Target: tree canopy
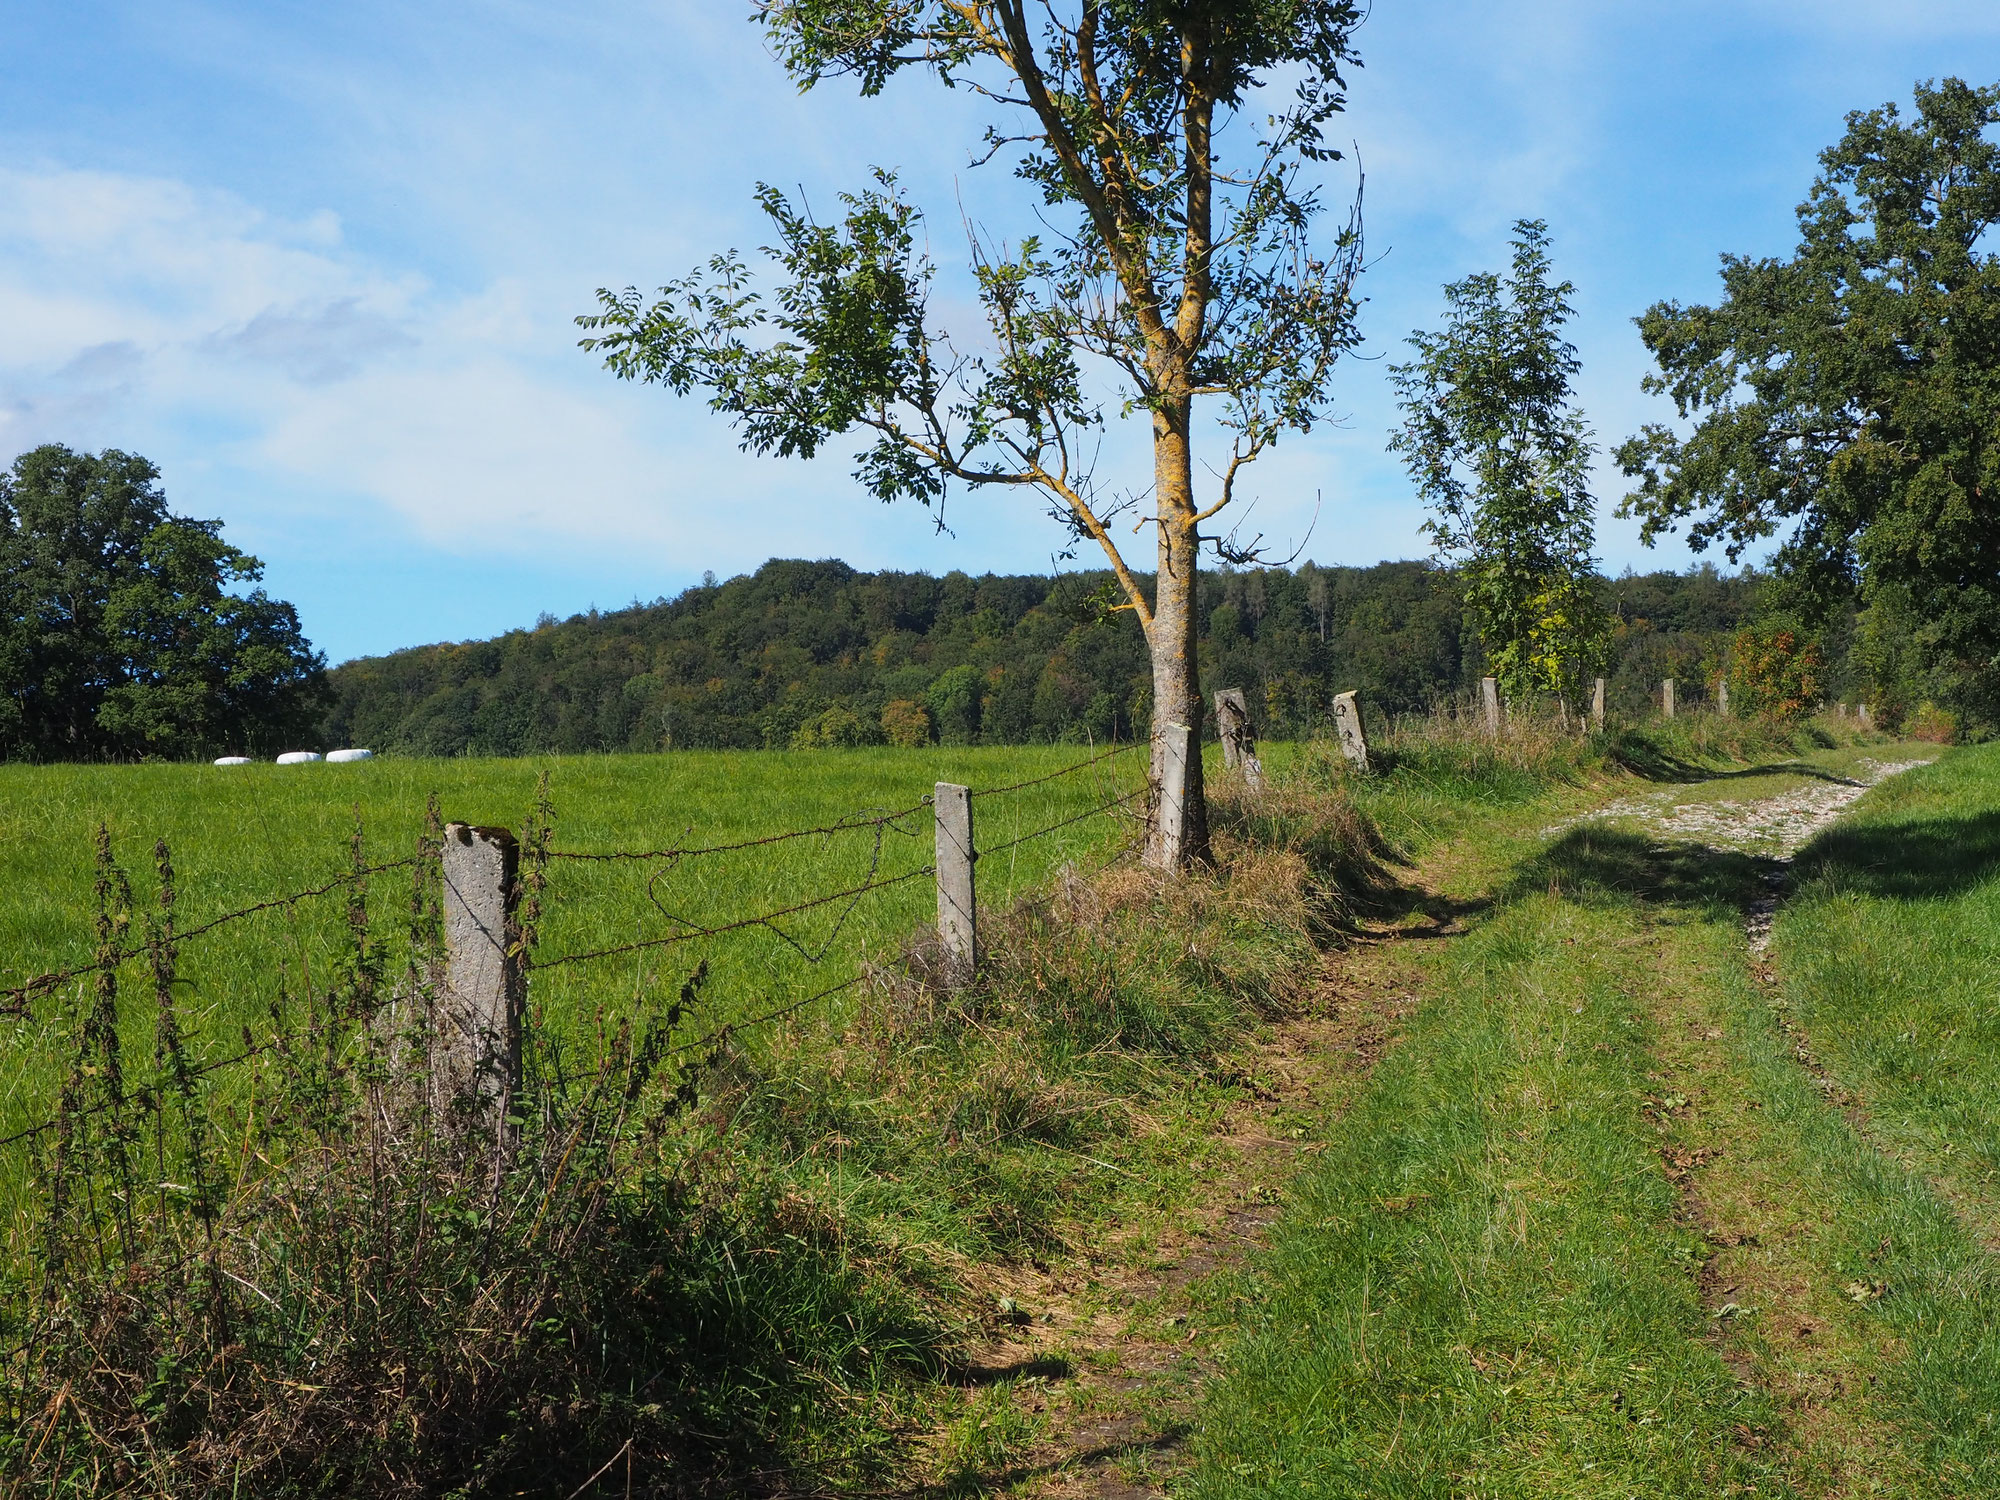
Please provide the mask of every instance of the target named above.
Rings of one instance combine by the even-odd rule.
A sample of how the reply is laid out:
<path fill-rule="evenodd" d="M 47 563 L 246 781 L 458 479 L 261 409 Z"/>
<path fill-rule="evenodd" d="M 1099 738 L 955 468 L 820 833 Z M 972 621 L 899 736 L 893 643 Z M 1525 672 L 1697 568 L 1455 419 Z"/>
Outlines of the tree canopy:
<path fill-rule="evenodd" d="M 1791 259 L 1723 257 L 1723 299 L 1712 307 L 1657 303 L 1638 322 L 1659 369 L 1646 388 L 1670 395 L 1691 432 L 1652 424 L 1618 450 L 1624 472 L 1640 482 L 1624 504 L 1649 539 L 1684 522 L 1696 550 L 1720 542 L 1732 560 L 1758 541 L 1779 537 L 1778 566 L 1793 579 L 1796 595 L 1821 611 L 1838 607 L 1856 585 L 1866 601 L 1899 608 L 1914 621 L 1920 648 L 1970 690 L 1989 691 L 2000 661 L 2000 255 L 1991 233 L 2000 216 L 2000 148 L 1990 134 L 2000 115 L 2000 86 L 1976 88 L 1954 78 L 1915 89 L 1916 116 L 1907 119 L 1894 104 L 1850 114 L 1797 216 L 1801 240 Z"/>
<path fill-rule="evenodd" d="M 1025 231 L 1013 244 L 974 234 L 969 255 L 987 330 L 978 344 L 960 342 L 938 325 L 929 303 L 935 268 L 921 249 L 919 214 L 887 171 L 845 196 L 839 222 L 825 224 L 769 186 L 758 193 L 777 235 L 767 254 L 770 290 L 733 251 L 646 298 L 635 289 L 599 291 L 599 311 L 578 319 L 615 374 L 705 392 L 755 451 L 809 457 L 838 435 L 860 433 L 856 478 L 873 495 L 941 504 L 952 485 L 1037 494 L 1079 542 L 1101 547 L 1125 609 L 1140 621 L 1153 671 L 1155 815 L 1147 860 L 1169 866 L 1205 855 L 1200 763 L 1187 750 L 1203 719 L 1193 619 L 1203 526 L 1231 504 L 1240 474 L 1288 430 L 1309 428 L 1322 414 L 1335 361 L 1357 341 L 1352 286 L 1361 264 L 1358 210 L 1323 244 L 1312 233 L 1323 206 L 1307 168 L 1336 158 L 1321 133 L 1341 107 L 1359 8 L 1350 0 L 760 0 L 753 7 L 779 57 L 804 88 L 841 76 L 874 95 L 907 70 L 974 93 L 996 108 L 977 159 L 1007 158 L 1025 184 Z M 1111 528 L 1135 498 L 1101 482 L 1093 464 L 1108 413 L 1145 411 L 1153 434 L 1153 568 L 1125 556 Z M 1196 403 L 1211 404 L 1231 443 L 1210 493 L 1195 491 Z M 1283 78 L 1291 97 L 1264 101 L 1260 90 Z M 1224 557 L 1250 557 L 1223 539 Z"/>
<path fill-rule="evenodd" d="M 1391 370 L 1405 419 L 1388 446 L 1401 454 L 1431 513 L 1424 527 L 1456 574 L 1484 642 L 1490 668 L 1510 698 L 1551 691 L 1572 699 L 1598 664 L 1605 627 L 1595 578 L 1593 505 L 1588 476 L 1594 449 L 1583 416 L 1571 407 L 1571 384 L 1580 364 L 1563 335 L 1574 286 L 1550 281 L 1547 225 L 1527 220 L 1517 222 L 1511 277 L 1485 272 L 1446 286 L 1447 320 L 1443 330 L 1409 337 L 1417 358 Z"/>
<path fill-rule="evenodd" d="M 21 455 L 0 478 L 0 758 L 42 760 L 182 757 L 219 751 L 268 752 L 310 734 L 322 704 L 324 662 L 302 636 L 294 608 L 257 590 L 234 591 L 261 578 L 261 563 L 221 540 L 221 523 L 172 515 L 150 461 L 115 449 L 92 455 L 50 443 Z"/>

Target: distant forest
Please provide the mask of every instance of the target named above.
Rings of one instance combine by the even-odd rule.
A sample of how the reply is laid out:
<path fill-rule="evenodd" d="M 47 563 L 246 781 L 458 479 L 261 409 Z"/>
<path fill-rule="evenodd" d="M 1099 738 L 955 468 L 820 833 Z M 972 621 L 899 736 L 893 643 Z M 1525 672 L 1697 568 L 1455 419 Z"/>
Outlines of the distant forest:
<path fill-rule="evenodd" d="M 691 588 L 674 599 L 540 623 L 490 640 L 426 646 L 347 663 L 331 672 L 327 740 L 391 751 L 443 755 L 948 742 L 1008 743 L 1126 739 L 1149 721 L 1150 677 L 1138 625 L 1107 607 L 1114 597 L 1107 572 L 1028 576 L 860 572 L 838 561 L 771 561 L 752 574 Z M 1201 674 L 1206 688 L 1243 687 L 1266 737 L 1307 735 L 1323 722 L 1333 693 L 1355 687 L 1376 714 L 1408 714 L 1467 697 L 1482 672 L 1478 644 L 1444 575 L 1423 562 L 1391 562 L 1372 567 L 1224 570 L 1204 579 Z M 1642 712 L 1663 676 L 1676 676 L 1682 702 L 1701 701 L 1735 631 L 1753 618 L 1761 578 L 1706 569 L 1624 576 L 1603 583 L 1616 626 L 1609 676 L 1613 711 Z"/>

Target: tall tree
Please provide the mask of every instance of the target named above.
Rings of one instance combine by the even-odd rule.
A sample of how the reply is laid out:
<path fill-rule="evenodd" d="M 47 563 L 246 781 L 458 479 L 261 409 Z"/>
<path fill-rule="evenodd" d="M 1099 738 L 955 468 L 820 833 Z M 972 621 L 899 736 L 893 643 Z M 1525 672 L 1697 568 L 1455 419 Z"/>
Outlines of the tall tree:
<path fill-rule="evenodd" d="M 2000 254 L 1989 233 L 2000 220 L 2000 148 L 1990 136 L 2000 117 L 2000 89 L 1951 80 L 1915 88 L 1916 117 L 1905 121 L 1894 104 L 1848 115 L 1843 138 L 1820 156 L 1822 171 L 1797 213 L 1801 241 L 1790 260 L 1723 257 L 1723 300 L 1713 307 L 1660 302 L 1638 321 L 1659 368 L 1645 388 L 1671 396 L 1690 433 L 1652 424 L 1618 450 L 1623 470 L 1640 483 L 1624 504 L 1648 541 L 1684 521 L 1697 551 L 1720 540 L 1733 561 L 1750 545 L 1779 535 L 1778 567 L 1790 577 L 1792 597 L 1838 607 L 1857 583 L 1864 599 L 1906 599 L 1931 661 L 1955 668 L 1966 686 L 1993 685 L 2000 662 Z"/>
<path fill-rule="evenodd" d="M 1322 132 L 1343 105 L 1355 0 L 754 0 L 753 13 L 801 87 L 844 76 L 872 96 L 909 68 L 972 91 L 999 111 L 978 160 L 1011 160 L 1040 226 L 1011 246 L 972 234 L 971 263 L 990 337 L 982 349 L 961 348 L 934 321 L 928 304 L 935 268 L 918 246 L 919 215 L 886 172 L 844 199 L 840 222 L 825 226 L 769 186 L 758 193 L 777 235 L 767 253 L 778 283 L 767 296 L 734 251 L 644 300 L 636 290 L 600 291 L 600 311 L 578 320 L 617 375 L 705 391 L 755 451 L 809 457 L 836 434 L 864 433 L 856 476 L 875 496 L 942 503 L 951 484 L 1038 493 L 1075 538 L 1101 547 L 1146 636 L 1152 667 L 1152 758 L 1156 808 L 1146 858 L 1165 869 L 1207 856 L 1199 745 L 1203 708 L 1195 654 L 1198 550 L 1209 539 L 1229 558 L 1250 554 L 1201 530 L 1234 500 L 1239 476 L 1288 429 L 1307 430 L 1322 412 L 1336 359 L 1356 342 L 1352 285 L 1360 267 L 1359 203 L 1323 249 L 1312 238 L 1322 207 L 1312 173 L 1337 157 Z M 1092 464 L 1108 412 L 1145 410 L 1153 444 L 1154 578 L 1123 554 L 1111 526 L 1134 501 L 1100 483 Z M 1207 488 L 1196 485 L 1197 409 L 1207 399 L 1232 442 Z M 1257 91 L 1275 77 L 1292 84 L 1288 100 L 1263 101 Z"/>
<path fill-rule="evenodd" d="M 152 463 L 113 449 L 93 456 L 50 443 L 20 456 L 0 478 L 0 758 L 48 760 L 184 756 L 224 749 L 265 752 L 309 731 L 325 696 L 322 659 L 305 641 L 293 607 L 258 590 L 233 592 L 261 577 L 261 564 L 220 539 L 220 523 L 171 515 Z"/>
<path fill-rule="evenodd" d="M 1571 383 L 1580 363 L 1563 334 L 1575 288 L 1567 281 L 1551 285 L 1546 223 L 1517 221 L 1511 278 L 1484 272 L 1445 287 L 1448 321 L 1440 333 L 1415 332 L 1409 340 L 1418 357 L 1391 370 L 1405 420 L 1388 445 L 1402 456 L 1431 513 L 1423 527 L 1456 573 L 1494 675 L 1511 699 L 1551 691 L 1573 700 L 1583 677 L 1602 658 L 1606 624 L 1597 596 L 1589 469 L 1594 450 L 1585 420 L 1571 405 Z"/>

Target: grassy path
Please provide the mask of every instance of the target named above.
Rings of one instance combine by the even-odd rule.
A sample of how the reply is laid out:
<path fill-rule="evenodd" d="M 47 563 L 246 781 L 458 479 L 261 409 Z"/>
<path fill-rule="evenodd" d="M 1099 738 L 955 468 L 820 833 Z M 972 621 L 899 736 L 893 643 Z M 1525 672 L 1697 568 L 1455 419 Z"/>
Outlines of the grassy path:
<path fill-rule="evenodd" d="M 2000 1493 L 1992 1436 L 2000 1408 L 2000 1297 L 1986 1246 L 1999 1237 L 1991 960 L 2000 944 L 2000 753 L 1970 750 L 1884 786 L 1802 860 L 1768 960 L 1752 957 L 1743 923 L 1823 784 L 1870 769 L 1850 750 L 1808 767 L 1699 782 L 1534 839 L 1475 840 L 1439 869 L 1447 897 L 1494 905 L 1456 942 L 1398 944 L 1378 955 L 1425 998 L 1366 1090 L 1298 1179 L 1268 1253 L 1239 1273 L 1227 1299 L 1246 1328 L 1201 1412 L 1189 1495 L 1210 1496 L 1986 1495 Z"/>

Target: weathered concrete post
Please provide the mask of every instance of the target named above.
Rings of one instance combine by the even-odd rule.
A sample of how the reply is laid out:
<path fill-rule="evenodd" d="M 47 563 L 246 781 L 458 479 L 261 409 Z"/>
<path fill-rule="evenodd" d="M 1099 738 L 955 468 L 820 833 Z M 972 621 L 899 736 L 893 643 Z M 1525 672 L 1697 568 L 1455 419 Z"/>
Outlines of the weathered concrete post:
<path fill-rule="evenodd" d="M 446 960 L 444 980 L 436 1011 L 437 1056 L 432 1067 L 432 1100 L 441 1107 L 466 1109 L 490 1123 L 503 1118 L 521 1077 L 521 1032 L 526 986 L 514 921 L 519 851 L 517 841 L 507 829 L 452 823 L 445 827 L 441 853 Z"/>
<path fill-rule="evenodd" d="M 955 983 L 970 979 L 978 968 L 978 953 L 974 867 L 976 859 L 969 788 L 962 785 L 940 782 L 934 787 L 935 861 L 938 907 L 938 932 L 947 957 L 947 964 Z"/>
<path fill-rule="evenodd" d="M 1362 717 L 1356 691 L 1349 691 L 1334 696 L 1333 703 L 1334 722 L 1339 745 L 1344 756 L 1358 771 L 1368 770 L 1368 751 Z"/>
<path fill-rule="evenodd" d="M 1864 727 L 1872 727 L 1869 706 L 1865 703 L 1860 703 L 1857 707 L 1857 718 Z"/>
<path fill-rule="evenodd" d="M 1201 753 L 1193 729 L 1188 725 L 1169 722 L 1155 724 L 1154 739 L 1161 751 L 1161 772 L 1158 782 L 1152 789 L 1154 801 L 1151 812 L 1156 838 L 1148 840 L 1149 848 L 1174 849 L 1181 847 L 1186 820 L 1186 796 L 1190 763 Z"/>
<path fill-rule="evenodd" d="M 1847 706 L 1843 699 L 1837 706 L 1837 717 L 1844 719 L 1847 717 Z"/>
<path fill-rule="evenodd" d="M 1717 711 L 1721 717 L 1729 717 L 1731 713 L 1728 684 L 1726 679 L 1718 679 L 1717 686 Z"/>
<path fill-rule="evenodd" d="M 1484 676 L 1481 680 L 1481 695 L 1487 735 L 1498 739 L 1501 729 L 1501 712 L 1496 678 Z"/>
<path fill-rule="evenodd" d="M 1664 680 L 1662 687 L 1662 695 L 1663 717 L 1670 719 L 1675 717 L 1676 702 L 1674 680 L 1670 678 Z"/>
<path fill-rule="evenodd" d="M 1604 728 L 1606 700 L 1606 679 L 1597 676 L 1594 680 L 1590 713 L 1591 725 L 1593 729 L 1600 731 Z"/>
<path fill-rule="evenodd" d="M 1225 767 L 1240 770 L 1250 788 L 1262 788 L 1264 781 L 1245 696 L 1241 688 L 1220 689 L 1215 696 L 1216 718 Z"/>

